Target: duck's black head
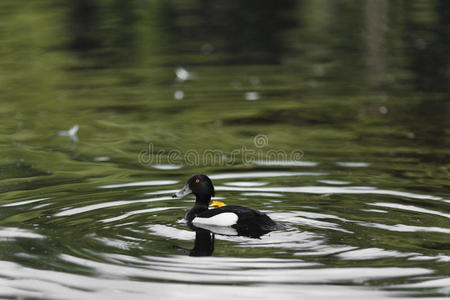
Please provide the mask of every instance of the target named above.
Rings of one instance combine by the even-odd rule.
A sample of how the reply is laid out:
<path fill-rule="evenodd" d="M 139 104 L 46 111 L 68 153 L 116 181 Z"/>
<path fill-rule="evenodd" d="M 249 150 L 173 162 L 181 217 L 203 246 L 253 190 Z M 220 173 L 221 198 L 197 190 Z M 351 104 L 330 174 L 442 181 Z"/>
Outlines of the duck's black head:
<path fill-rule="evenodd" d="M 197 174 L 189 178 L 186 184 L 179 192 L 176 193 L 171 197 L 176 198 L 181 198 L 186 195 L 190 194 L 194 194 L 196 197 L 196 205 L 204 205 L 208 206 L 210 201 L 211 197 L 215 195 L 213 183 L 208 176 L 201 174 Z"/>

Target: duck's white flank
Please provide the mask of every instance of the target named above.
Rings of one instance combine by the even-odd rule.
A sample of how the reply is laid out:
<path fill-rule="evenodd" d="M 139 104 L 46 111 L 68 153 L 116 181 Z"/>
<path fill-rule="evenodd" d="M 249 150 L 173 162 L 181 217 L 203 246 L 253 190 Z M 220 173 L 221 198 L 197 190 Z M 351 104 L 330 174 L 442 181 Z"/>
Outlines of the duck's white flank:
<path fill-rule="evenodd" d="M 231 226 L 237 223 L 238 217 L 238 215 L 234 213 L 230 212 L 225 212 L 208 218 L 204 218 L 196 217 L 192 220 L 193 225 L 198 224 L 212 225 L 221 226 Z"/>
<path fill-rule="evenodd" d="M 221 226 L 205 224 L 201 224 L 197 223 L 195 226 L 198 228 L 200 228 L 208 230 L 213 233 L 220 234 L 220 235 L 237 236 L 238 234 L 237 230 L 234 228 L 230 226 Z"/>

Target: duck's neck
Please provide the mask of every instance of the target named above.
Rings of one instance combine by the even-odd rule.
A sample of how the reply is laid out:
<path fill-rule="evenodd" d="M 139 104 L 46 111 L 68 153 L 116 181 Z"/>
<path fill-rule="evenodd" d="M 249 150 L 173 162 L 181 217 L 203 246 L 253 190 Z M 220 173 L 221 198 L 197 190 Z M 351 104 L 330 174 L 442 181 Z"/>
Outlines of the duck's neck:
<path fill-rule="evenodd" d="M 211 200 L 211 195 L 205 194 L 196 194 L 196 199 L 195 206 L 204 207 L 207 209 Z"/>
<path fill-rule="evenodd" d="M 205 195 L 197 194 L 196 196 L 196 200 L 195 204 L 190 210 L 185 217 L 185 219 L 189 222 L 191 222 L 197 215 L 198 214 L 204 211 L 208 210 L 208 208 L 211 197 L 210 195 Z"/>

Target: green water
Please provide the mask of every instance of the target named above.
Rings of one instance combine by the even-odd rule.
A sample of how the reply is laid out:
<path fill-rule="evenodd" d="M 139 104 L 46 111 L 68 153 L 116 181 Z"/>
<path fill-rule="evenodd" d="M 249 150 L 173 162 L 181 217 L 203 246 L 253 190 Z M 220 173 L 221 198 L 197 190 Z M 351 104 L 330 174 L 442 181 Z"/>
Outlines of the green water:
<path fill-rule="evenodd" d="M 0 296 L 7 298 L 54 299 L 199 298 L 240 296 L 244 298 L 322 299 L 335 298 L 444 297 L 449 295 L 450 227 L 449 152 L 450 7 L 448 1 L 199 1 L 4 1 L 0 5 Z M 193 204 L 192 198 L 173 199 L 169 196 L 194 173 L 209 174 L 214 181 L 218 200 L 262 210 L 286 227 L 257 239 L 216 234 L 212 257 L 205 258 L 188 257 L 176 247 L 193 249 L 195 235 L 181 219 Z M 63 132 L 78 124 L 78 134 L 70 136 Z"/>

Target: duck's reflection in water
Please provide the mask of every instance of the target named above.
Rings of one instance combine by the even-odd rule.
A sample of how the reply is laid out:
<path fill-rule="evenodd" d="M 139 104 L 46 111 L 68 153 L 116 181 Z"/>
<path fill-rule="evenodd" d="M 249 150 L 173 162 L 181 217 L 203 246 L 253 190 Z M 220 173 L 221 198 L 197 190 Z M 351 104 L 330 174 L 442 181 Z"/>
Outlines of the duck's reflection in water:
<path fill-rule="evenodd" d="M 215 237 L 214 233 L 203 229 L 199 229 L 194 231 L 196 232 L 195 236 L 194 249 L 187 249 L 174 245 L 173 248 L 181 251 L 187 255 L 192 256 L 211 256 L 214 250 Z"/>
<path fill-rule="evenodd" d="M 174 249 L 181 251 L 187 255 L 192 256 L 211 256 L 214 250 L 215 234 L 230 236 L 244 236 L 252 238 L 259 238 L 263 235 L 271 231 L 256 225 L 255 226 L 240 228 L 227 227 L 202 225 L 196 226 L 190 224 L 189 227 L 195 231 L 195 240 L 193 249 L 187 249 L 177 246 L 173 246 Z"/>
<path fill-rule="evenodd" d="M 197 224 L 194 226 L 193 224 L 189 224 L 189 227 L 195 231 L 200 230 L 206 230 L 216 234 L 230 236 L 243 236 L 253 238 L 259 238 L 263 235 L 274 230 L 276 230 L 272 228 L 268 228 L 265 226 L 257 224 L 247 224 L 244 226 L 235 227 L 233 226 L 219 226 L 203 224 Z"/>

